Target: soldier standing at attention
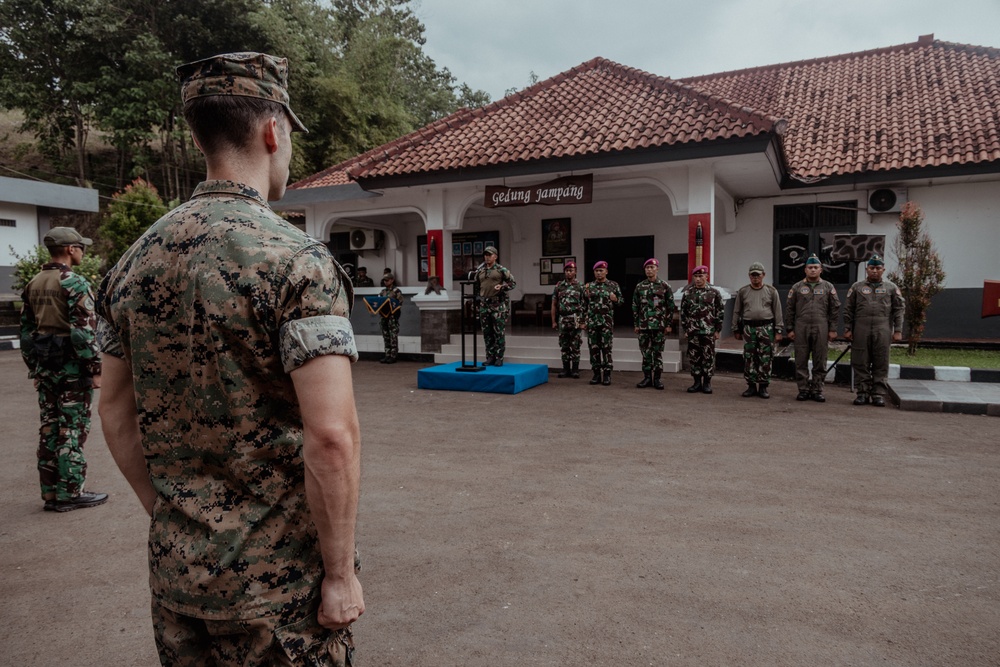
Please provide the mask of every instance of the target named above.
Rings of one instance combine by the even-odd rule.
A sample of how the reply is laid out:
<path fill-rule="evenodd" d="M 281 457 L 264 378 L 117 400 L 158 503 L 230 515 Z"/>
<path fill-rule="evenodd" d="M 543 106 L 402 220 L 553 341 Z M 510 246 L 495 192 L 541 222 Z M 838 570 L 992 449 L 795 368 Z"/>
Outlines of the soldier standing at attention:
<path fill-rule="evenodd" d="M 508 292 L 516 287 L 516 283 L 508 269 L 497 263 L 497 249 L 493 246 L 487 246 L 484 250 L 484 262 L 476 272 L 475 277 L 479 299 L 479 311 L 486 356 L 484 366 L 502 366 L 505 353 L 505 327 L 510 308 Z"/>
<path fill-rule="evenodd" d="M 163 665 L 350 665 L 353 642 L 350 626 L 365 610 L 362 587 L 356 576 L 355 526 L 360 474 L 360 437 L 350 369 L 358 354 L 349 316 L 354 292 L 348 277 L 324 245 L 278 217 L 266 203 L 284 195 L 292 152 L 291 132 L 306 130 L 288 106 L 286 59 L 258 53 L 230 53 L 180 66 L 184 116 L 205 159 L 208 179 L 197 186 L 190 200 L 155 222 L 106 275 L 97 298 L 106 368 L 99 410 L 111 453 L 150 517 L 149 558 L 154 636 Z"/>
<path fill-rule="evenodd" d="M 553 292 L 551 312 L 552 328 L 559 330 L 559 343 L 561 351 L 563 370 L 556 377 L 563 378 L 569 377 L 579 378 L 580 351 L 582 336 L 580 327 L 583 323 L 583 287 L 577 280 L 577 268 L 575 262 L 569 260 L 564 267 L 564 280 L 559 282 Z"/>
<path fill-rule="evenodd" d="M 613 333 L 614 322 L 613 308 L 624 300 L 618 282 L 607 280 L 608 264 L 604 261 L 598 261 L 593 267 L 595 279 L 584 287 L 584 310 L 585 316 L 584 327 L 587 331 L 593 377 L 590 381 L 591 385 L 600 383 L 606 386 L 611 384 Z"/>
<path fill-rule="evenodd" d="M 887 381 L 891 343 L 901 341 L 905 305 L 899 288 L 894 284 L 882 278 L 884 263 L 880 257 L 874 256 L 866 264 L 866 280 L 856 282 L 848 291 L 844 316 L 845 326 L 845 338 L 852 342 L 851 363 L 858 389 L 854 405 L 864 405 L 870 402 L 877 407 L 884 407 L 888 388 Z"/>
<path fill-rule="evenodd" d="M 21 354 L 37 389 L 41 416 L 40 441 L 37 453 L 41 492 L 45 510 L 63 512 L 100 505 L 107 501 L 107 494 L 87 492 L 84 488 L 87 467 L 82 449 L 89 433 L 93 388 L 100 387 L 101 364 L 96 337 L 96 322 L 93 297 L 87 280 L 71 270 L 81 263 L 85 250 L 93 242 L 70 227 L 54 227 L 46 234 L 43 241 L 52 258 L 23 289 L 20 334 Z"/>
<path fill-rule="evenodd" d="M 715 346 L 723 326 L 724 306 L 721 294 L 713 287 L 708 284 L 708 267 L 700 264 L 692 271 L 693 283 L 684 288 L 680 310 L 680 324 L 688 340 L 687 354 L 694 382 L 687 390 L 690 393 L 700 392 L 708 394 L 712 394 L 711 379 L 714 373 L 715 361 Z"/>
<path fill-rule="evenodd" d="M 811 400 L 825 402 L 823 391 L 827 370 L 828 344 L 836 338 L 837 321 L 841 305 L 836 289 L 832 283 L 821 279 L 822 263 L 814 253 L 805 263 L 805 279 L 794 284 L 788 293 L 786 304 L 786 323 L 789 340 L 794 342 L 796 375 L 798 390 L 797 401 Z M 811 355 L 813 369 L 810 377 L 808 364 Z"/>
<path fill-rule="evenodd" d="M 646 278 L 638 284 L 633 295 L 632 309 L 634 324 L 634 330 L 638 335 L 638 340 L 643 359 L 642 368 L 644 377 L 636 386 L 641 389 L 651 386 L 658 390 L 664 389 L 661 379 L 662 371 L 662 357 L 665 341 L 665 334 L 672 332 L 672 317 L 675 307 L 673 293 L 669 285 L 658 278 L 659 261 L 652 257 L 645 262 L 644 267 Z"/>
<path fill-rule="evenodd" d="M 354 287 L 375 287 L 374 282 L 372 278 L 367 275 L 367 268 L 363 266 L 357 267 L 357 274 L 353 280 Z M 384 276 L 383 278 L 383 287 L 384 285 Z"/>
<path fill-rule="evenodd" d="M 385 354 L 379 363 L 391 364 L 396 363 L 398 354 L 398 344 L 399 322 L 403 297 L 401 290 L 395 285 L 394 274 L 388 273 L 383 278 L 384 286 L 379 295 L 390 299 L 390 303 L 385 307 L 385 311 L 380 320 L 380 324 L 385 350 Z"/>
<path fill-rule="evenodd" d="M 768 387 L 771 374 L 775 340 L 781 341 L 783 327 L 780 297 L 773 285 L 764 285 L 764 266 L 759 262 L 753 262 L 748 269 L 750 284 L 743 287 L 737 293 L 733 313 L 733 336 L 744 343 L 744 375 L 748 388 L 742 393 L 743 397 L 758 396 L 765 399 L 769 398 Z"/>

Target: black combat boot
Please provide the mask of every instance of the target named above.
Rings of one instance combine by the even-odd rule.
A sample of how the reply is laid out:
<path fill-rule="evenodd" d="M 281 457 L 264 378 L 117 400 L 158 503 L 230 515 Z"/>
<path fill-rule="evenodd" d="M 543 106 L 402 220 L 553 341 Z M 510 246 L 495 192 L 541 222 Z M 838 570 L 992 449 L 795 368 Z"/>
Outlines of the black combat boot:
<path fill-rule="evenodd" d="M 494 363 L 494 358 L 491 356 L 487 356 L 486 360 L 483 362 L 483 366 L 492 366 Z"/>
<path fill-rule="evenodd" d="M 574 379 L 579 379 L 580 375 L 579 370 L 579 362 L 573 362 L 572 366 L 571 377 Z"/>
<path fill-rule="evenodd" d="M 803 390 L 798 392 L 796 399 L 798 401 L 805 401 L 811 399 L 811 391 Z"/>
<path fill-rule="evenodd" d="M 559 378 L 566 378 L 570 376 L 570 364 L 567 362 L 563 362 L 563 370 L 556 376 Z"/>
<path fill-rule="evenodd" d="M 753 383 L 748 383 L 748 388 L 740 395 L 743 397 L 752 397 L 758 395 L 758 391 L 757 384 Z"/>
<path fill-rule="evenodd" d="M 871 405 L 878 407 L 885 407 L 886 403 L 882 395 L 873 395 L 871 398 Z"/>
<path fill-rule="evenodd" d="M 602 385 L 607 386 L 611 384 L 611 371 L 606 369 L 603 373 Z"/>
<path fill-rule="evenodd" d="M 693 376 L 694 384 L 687 389 L 687 393 L 698 393 L 702 391 L 703 387 L 702 381 L 702 377 L 698 375 Z"/>
<path fill-rule="evenodd" d="M 768 390 L 768 383 L 762 383 L 758 385 L 758 390 L 757 395 L 761 398 L 765 399 L 769 399 L 770 397 Z"/>
<path fill-rule="evenodd" d="M 602 380 L 601 372 L 598 368 L 593 371 L 593 377 L 588 383 L 592 385 L 600 384 Z"/>
<path fill-rule="evenodd" d="M 863 394 L 859 393 L 856 398 L 853 402 L 854 405 L 859 406 L 868 404 L 869 400 L 867 394 Z"/>
<path fill-rule="evenodd" d="M 811 397 L 813 401 L 822 403 L 826 401 L 826 400 L 821 388 L 813 391 Z"/>
<path fill-rule="evenodd" d="M 652 386 L 652 381 L 650 373 L 644 371 L 644 376 L 642 380 L 635 386 L 638 388 L 646 388 Z"/>
<path fill-rule="evenodd" d="M 709 394 L 713 393 L 711 385 L 711 377 L 706 377 L 703 384 L 702 389 L 702 393 Z"/>
<path fill-rule="evenodd" d="M 653 376 L 653 387 L 658 390 L 663 390 L 664 386 L 661 380 L 661 376 L 662 370 L 655 370 Z"/>

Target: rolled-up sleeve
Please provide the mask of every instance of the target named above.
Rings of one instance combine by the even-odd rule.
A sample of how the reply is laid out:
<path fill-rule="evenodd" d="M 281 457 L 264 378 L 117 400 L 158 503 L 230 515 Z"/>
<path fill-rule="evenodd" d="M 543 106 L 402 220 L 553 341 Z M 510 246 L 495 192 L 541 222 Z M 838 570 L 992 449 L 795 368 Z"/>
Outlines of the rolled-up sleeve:
<path fill-rule="evenodd" d="M 279 335 L 281 360 L 285 371 L 290 372 L 315 357 L 331 354 L 347 356 L 353 361 L 357 361 L 358 355 L 353 329 L 349 319 L 341 316 L 327 315 L 289 321 L 281 329 Z"/>

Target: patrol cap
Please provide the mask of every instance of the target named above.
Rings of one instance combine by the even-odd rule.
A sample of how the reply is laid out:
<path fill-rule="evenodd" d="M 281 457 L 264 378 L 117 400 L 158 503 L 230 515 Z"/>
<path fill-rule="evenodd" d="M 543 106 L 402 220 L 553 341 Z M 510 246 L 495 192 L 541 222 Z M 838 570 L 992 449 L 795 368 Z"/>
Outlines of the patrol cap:
<path fill-rule="evenodd" d="M 74 229 L 69 227 L 54 227 L 43 237 L 43 244 L 47 247 L 56 247 L 76 245 L 90 246 L 94 242 L 89 238 L 84 237 Z"/>
<path fill-rule="evenodd" d="M 499 254 L 497 250 L 494 246 L 490 245 L 485 247 L 483 253 L 485 255 L 490 254 L 495 255 Z"/>
<path fill-rule="evenodd" d="M 181 95 L 184 103 L 195 98 L 224 95 L 252 97 L 277 102 L 284 107 L 292 123 L 293 131 L 309 132 L 290 108 L 287 86 L 288 70 L 288 59 L 255 52 L 237 52 L 217 55 L 177 67 L 182 86 Z"/>
<path fill-rule="evenodd" d="M 765 271 L 763 264 L 759 262 L 755 262 L 750 265 L 748 272 L 750 274 L 758 273 L 762 274 L 766 272 Z"/>
<path fill-rule="evenodd" d="M 394 274 L 390 271 L 388 271 L 383 274 L 383 280 L 391 280 L 395 281 L 395 279 Z"/>
<path fill-rule="evenodd" d="M 821 262 L 814 252 L 805 262 L 806 265 L 821 265 Z"/>
<path fill-rule="evenodd" d="M 567 261 L 564 265 L 564 270 L 566 270 L 571 268 L 575 269 L 577 264 L 573 261 Z"/>
<path fill-rule="evenodd" d="M 609 264 L 605 261 L 602 260 L 597 262 L 592 266 L 593 270 L 602 269 L 607 269 Z"/>
<path fill-rule="evenodd" d="M 652 265 L 656 267 L 659 267 L 659 263 L 657 259 L 655 258 L 649 258 L 651 259 L 647 259 L 643 266 L 644 270 L 646 266 Z"/>
<path fill-rule="evenodd" d="M 692 271 L 692 275 L 699 273 L 708 273 L 708 267 L 705 265 L 697 265 Z"/>
<path fill-rule="evenodd" d="M 867 262 L 867 266 L 883 266 L 884 264 L 883 260 L 877 255 L 873 255 Z"/>

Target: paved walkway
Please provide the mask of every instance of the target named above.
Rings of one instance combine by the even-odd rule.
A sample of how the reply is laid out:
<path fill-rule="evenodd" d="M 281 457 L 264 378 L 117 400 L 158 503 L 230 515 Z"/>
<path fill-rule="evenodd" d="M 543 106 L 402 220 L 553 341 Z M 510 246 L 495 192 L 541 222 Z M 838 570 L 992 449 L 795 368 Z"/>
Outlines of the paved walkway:
<path fill-rule="evenodd" d="M 980 414 L 1000 417 L 1000 384 L 987 382 L 959 382 L 905 379 L 894 379 L 889 381 L 893 401 L 903 410 L 973 414 Z"/>

